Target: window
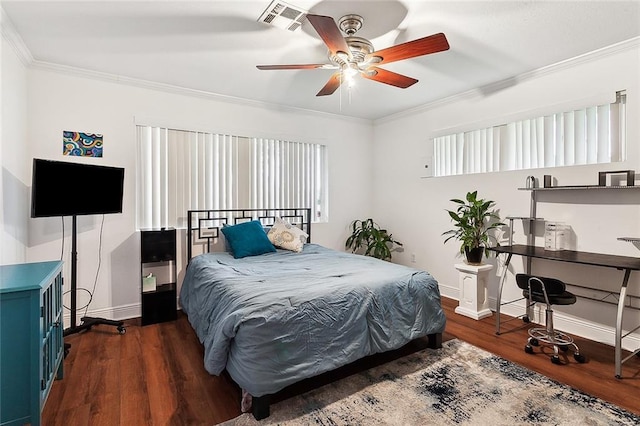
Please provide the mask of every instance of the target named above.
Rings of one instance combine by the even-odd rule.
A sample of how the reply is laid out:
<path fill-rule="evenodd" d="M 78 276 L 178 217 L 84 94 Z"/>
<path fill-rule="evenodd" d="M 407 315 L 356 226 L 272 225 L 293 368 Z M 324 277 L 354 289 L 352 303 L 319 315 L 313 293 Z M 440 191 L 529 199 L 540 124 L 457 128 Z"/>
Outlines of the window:
<path fill-rule="evenodd" d="M 251 142 L 250 169 L 251 174 L 250 203 L 251 208 L 285 208 L 312 207 L 312 221 L 327 221 L 328 194 L 327 159 L 326 146 L 318 144 L 292 142 L 270 139 L 252 138 Z"/>
<path fill-rule="evenodd" d="M 186 226 L 186 212 L 190 209 L 275 208 L 312 207 L 312 221 L 327 221 L 328 194 L 327 160 L 326 145 L 315 144 L 207 133 L 137 125 L 137 228 L 182 227 Z"/>
<path fill-rule="evenodd" d="M 582 109 L 517 121 L 497 126 L 433 138 L 434 176 L 443 176 L 501 171 L 616 162 L 624 160 L 626 149 L 626 96 L 624 92 L 617 92 L 616 103 L 593 106 Z"/>

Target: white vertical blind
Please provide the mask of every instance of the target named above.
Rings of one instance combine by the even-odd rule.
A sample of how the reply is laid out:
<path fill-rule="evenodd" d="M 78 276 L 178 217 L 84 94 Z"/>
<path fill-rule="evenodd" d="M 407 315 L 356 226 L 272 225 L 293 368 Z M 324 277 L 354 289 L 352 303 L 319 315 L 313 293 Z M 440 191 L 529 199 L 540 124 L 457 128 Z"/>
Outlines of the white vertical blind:
<path fill-rule="evenodd" d="M 439 176 L 537 168 L 615 162 L 624 160 L 626 149 L 626 94 L 619 92 L 615 103 L 601 105 L 539 117 L 511 122 L 503 125 L 433 138 L 434 160 L 434 175 Z"/>
<path fill-rule="evenodd" d="M 609 105 L 602 105 L 597 107 L 597 114 L 598 118 L 597 123 L 597 139 L 598 137 L 597 146 L 597 163 L 604 163 L 609 162 L 611 152 L 609 141 L 611 122 L 610 124 L 609 115 L 610 109 Z"/>
<path fill-rule="evenodd" d="M 257 208 L 284 208 L 311 207 L 314 221 L 324 221 L 327 217 L 327 164 L 326 147 L 322 145 L 261 138 L 251 138 L 251 145 L 252 158 L 251 165 L 251 193 L 250 198 Z"/>
<path fill-rule="evenodd" d="M 146 126 L 137 126 L 138 139 L 137 228 L 184 227 L 187 209 L 235 208 L 237 197 L 237 191 L 234 184 L 237 178 L 237 137 L 226 135 L 218 135 Z"/>
<path fill-rule="evenodd" d="M 272 139 L 251 139 L 227 135 L 206 133 L 146 126 L 137 126 L 137 153 L 138 157 L 137 180 L 137 228 L 184 227 L 187 210 L 205 209 L 260 208 L 289 208 L 312 207 L 314 221 L 327 221 L 328 177 L 326 147 L 322 145 L 284 141 Z"/>

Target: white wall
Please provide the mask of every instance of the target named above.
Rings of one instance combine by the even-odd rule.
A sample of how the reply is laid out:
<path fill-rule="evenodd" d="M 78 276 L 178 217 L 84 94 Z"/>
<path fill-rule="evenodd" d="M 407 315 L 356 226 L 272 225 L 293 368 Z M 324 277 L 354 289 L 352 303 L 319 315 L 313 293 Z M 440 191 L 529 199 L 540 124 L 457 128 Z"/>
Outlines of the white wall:
<path fill-rule="evenodd" d="M 29 189 L 26 183 L 30 178 L 31 169 L 27 155 L 27 73 L 24 66 L 8 42 L 2 36 L 0 55 L 1 61 L 0 76 L 0 93 L 2 94 L 0 120 L 0 164 L 1 168 L 0 179 L 0 264 L 20 263 L 26 261 L 27 233 L 27 228 L 29 212 Z"/>
<path fill-rule="evenodd" d="M 458 274 L 453 265 L 463 260 L 456 255 L 460 245 L 452 241 L 443 246 L 442 233 L 453 227 L 445 210 L 453 207 L 451 198 L 463 198 L 468 191 L 478 190 L 480 197 L 494 200 L 502 216 L 528 216 L 530 193 L 516 189 L 525 186 L 525 176 L 532 174 L 541 180 L 544 173 L 556 177 L 558 185 L 574 185 L 597 184 L 598 171 L 630 169 L 640 171 L 640 81 L 639 49 L 638 42 L 519 77 L 501 87 L 497 85 L 492 92 L 470 92 L 425 108 L 375 122 L 374 177 L 374 216 L 405 245 L 405 252 L 393 257 L 397 261 L 427 270 L 439 281 L 442 294 L 458 298 Z M 530 111 L 562 112 L 563 107 L 602 93 L 613 93 L 627 89 L 628 156 L 626 162 L 615 164 L 493 173 L 421 179 L 422 165 L 419 158 L 428 155 L 427 141 L 431 136 L 442 134 L 442 129 L 469 128 L 505 123 L 505 117 Z M 639 257 L 640 253 L 635 245 L 615 240 L 621 236 L 640 236 L 640 189 L 627 192 L 552 193 L 539 198 L 538 216 L 553 221 L 562 221 L 571 226 L 575 234 L 574 249 Z M 582 300 L 572 307 L 560 308 L 556 323 L 571 332 L 609 343 L 614 342 L 611 330 L 615 323 L 615 306 Z M 540 261 L 534 267 L 541 273 L 589 286 L 619 289 L 623 275 L 621 271 Z M 490 291 L 494 305 L 500 268 L 493 268 Z M 630 286 L 635 294 L 640 294 L 640 273 L 633 272 Z M 640 324 L 640 312 L 628 311 L 628 326 Z M 525 243 L 522 224 L 514 224 L 516 243 Z M 506 292 L 507 296 L 518 296 L 510 274 Z M 512 263 L 517 271 L 522 271 L 523 260 L 514 256 Z M 510 313 L 519 315 L 523 310 L 514 306 Z M 538 236 L 537 245 L 543 245 L 542 236 Z M 410 263 L 413 252 L 417 263 Z"/>
<path fill-rule="evenodd" d="M 313 242 L 339 249 L 343 247 L 348 225 L 353 218 L 369 214 L 371 205 L 370 179 L 371 173 L 370 159 L 361 155 L 369 150 L 373 136 L 371 122 L 294 110 L 287 110 L 244 102 L 223 101 L 213 97 L 193 96 L 148 88 L 32 67 L 28 79 L 29 162 L 32 157 L 125 167 L 124 210 L 122 214 L 106 215 L 102 243 L 102 262 L 93 302 L 89 311 L 91 315 L 118 318 L 139 316 L 140 293 L 139 236 L 135 229 L 135 174 L 136 156 L 135 121 L 141 121 L 249 136 L 279 136 L 292 140 L 322 142 L 329 146 L 330 223 L 313 226 Z M 92 288 L 98 264 L 100 216 L 78 217 L 78 287 Z M 60 257 L 62 228 L 60 218 L 29 219 L 29 261 L 52 259 Z M 99 159 L 62 156 L 62 130 L 102 133 L 104 137 L 104 157 Z M 65 274 L 69 276 L 71 223 L 69 217 L 65 221 Z M 81 192 L 99 190 L 90 183 L 60 182 L 61 189 Z M 86 303 L 85 292 L 78 295 L 78 307 Z M 179 283 L 184 272 L 184 261 L 178 264 Z M 30 179 L 24 179 L 24 185 L 30 186 Z"/>

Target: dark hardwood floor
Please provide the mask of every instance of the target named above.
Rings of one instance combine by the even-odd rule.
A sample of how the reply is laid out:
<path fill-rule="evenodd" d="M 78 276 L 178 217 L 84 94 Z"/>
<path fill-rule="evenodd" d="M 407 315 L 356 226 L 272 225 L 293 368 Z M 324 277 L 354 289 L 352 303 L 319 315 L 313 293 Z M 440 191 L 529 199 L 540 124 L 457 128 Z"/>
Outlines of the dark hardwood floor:
<path fill-rule="evenodd" d="M 174 425 L 207 426 L 230 419 L 240 414 L 240 390 L 227 376 L 216 377 L 209 375 L 203 367 L 203 349 L 185 316 L 180 314 L 177 321 L 140 327 L 138 319 L 126 321 L 127 333 L 120 336 L 113 327 L 97 326 L 90 331 L 66 337 L 66 341 L 72 344 L 71 350 L 64 362 L 65 378 L 54 383 L 43 413 L 43 424 L 47 426 L 101 425 L 110 426 Z M 613 347 L 578 338 L 577 343 L 587 358 L 586 364 L 578 364 L 570 356 L 568 364 L 559 366 L 551 363 L 547 354 L 528 355 L 523 350 L 527 335 L 524 327 L 495 336 L 493 317 L 478 321 L 453 313 L 458 301 L 442 298 L 447 318 L 447 325 L 444 340 L 458 338 L 597 397 L 639 414 L 640 408 L 640 358 L 634 358 L 623 366 L 623 380 L 614 379 Z M 374 356 L 330 374 L 301 384 L 283 393 L 279 398 L 286 398 L 290 395 L 389 360 L 426 346 L 423 338 L 394 353 Z M 522 322 L 514 321 L 506 324 L 510 327 L 519 327 Z"/>

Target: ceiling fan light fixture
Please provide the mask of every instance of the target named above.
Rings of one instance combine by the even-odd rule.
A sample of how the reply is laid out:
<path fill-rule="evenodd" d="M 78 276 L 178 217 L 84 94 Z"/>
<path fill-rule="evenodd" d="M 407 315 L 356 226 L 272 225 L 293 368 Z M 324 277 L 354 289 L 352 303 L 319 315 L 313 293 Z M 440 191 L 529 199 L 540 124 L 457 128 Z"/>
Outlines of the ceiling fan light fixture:
<path fill-rule="evenodd" d="M 353 63 L 349 63 L 341 67 L 340 76 L 341 81 L 346 84 L 348 90 L 354 87 L 356 83 L 356 78 L 359 74 L 361 72 L 357 65 Z"/>
<path fill-rule="evenodd" d="M 352 64 L 349 65 L 343 68 L 342 72 L 345 78 L 348 79 L 353 79 L 357 74 L 358 76 L 359 70 Z"/>

